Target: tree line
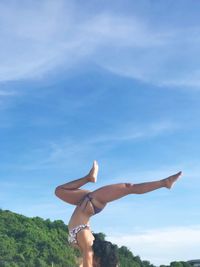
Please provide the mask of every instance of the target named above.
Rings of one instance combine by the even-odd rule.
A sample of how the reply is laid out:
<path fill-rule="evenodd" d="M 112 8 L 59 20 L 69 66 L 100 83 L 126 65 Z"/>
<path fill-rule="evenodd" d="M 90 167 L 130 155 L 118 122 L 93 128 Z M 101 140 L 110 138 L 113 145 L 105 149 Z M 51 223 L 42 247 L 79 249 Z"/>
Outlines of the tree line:
<path fill-rule="evenodd" d="M 48 219 L 44 219 L 37 217 L 30 218 L 23 215 L 12 212 L 8 210 L 4 210 L 0 209 L 0 267 L 74 267 L 78 266 L 78 260 L 80 255 L 79 251 L 69 246 L 67 238 L 68 236 L 68 231 L 67 227 L 62 220 L 56 220 L 52 222 Z M 120 267 L 156 267 L 148 261 L 143 260 L 138 256 L 134 256 L 132 252 L 125 246 L 119 247 L 115 244 L 120 264 Z M 168 266 L 162 265 L 159 267 L 191 267 L 189 263 L 185 262 L 173 262 Z M 105 235 L 99 232 L 98 237 L 105 240 Z"/>

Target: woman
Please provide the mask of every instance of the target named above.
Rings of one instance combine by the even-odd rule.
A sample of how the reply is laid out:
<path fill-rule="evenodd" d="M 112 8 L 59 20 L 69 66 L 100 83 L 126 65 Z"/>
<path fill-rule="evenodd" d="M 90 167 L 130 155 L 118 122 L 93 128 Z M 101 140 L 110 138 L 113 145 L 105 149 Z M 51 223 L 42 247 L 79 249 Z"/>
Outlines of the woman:
<path fill-rule="evenodd" d="M 95 160 L 91 169 L 87 175 L 81 178 L 67 183 L 62 185 L 58 186 L 55 191 L 56 196 L 62 200 L 70 204 L 77 205 L 68 224 L 69 234 L 69 242 L 71 245 L 80 249 L 82 253 L 83 259 L 83 267 L 94 267 L 93 255 L 93 251 L 92 246 L 93 246 L 94 238 L 90 228 L 89 221 L 90 217 L 102 211 L 106 204 L 110 202 L 123 197 L 130 194 L 141 194 L 145 193 L 164 187 L 170 189 L 175 182 L 180 176 L 182 172 L 178 172 L 178 173 L 161 180 L 156 181 L 137 184 L 127 183 L 122 183 L 105 186 L 94 191 L 84 190 L 79 188 L 89 182 L 95 183 L 97 179 L 98 169 L 98 165 Z"/>

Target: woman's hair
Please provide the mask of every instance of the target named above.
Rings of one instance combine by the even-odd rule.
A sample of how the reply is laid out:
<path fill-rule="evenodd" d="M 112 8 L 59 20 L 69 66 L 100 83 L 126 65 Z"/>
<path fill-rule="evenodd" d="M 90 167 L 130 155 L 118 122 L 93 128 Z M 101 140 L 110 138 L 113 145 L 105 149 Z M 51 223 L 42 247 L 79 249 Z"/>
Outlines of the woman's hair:
<path fill-rule="evenodd" d="M 99 259 L 100 267 L 116 267 L 118 263 L 118 255 L 117 246 L 112 244 L 111 242 L 106 241 L 103 239 L 101 234 L 94 234 L 95 240 L 93 244 L 94 257 L 97 259 Z"/>

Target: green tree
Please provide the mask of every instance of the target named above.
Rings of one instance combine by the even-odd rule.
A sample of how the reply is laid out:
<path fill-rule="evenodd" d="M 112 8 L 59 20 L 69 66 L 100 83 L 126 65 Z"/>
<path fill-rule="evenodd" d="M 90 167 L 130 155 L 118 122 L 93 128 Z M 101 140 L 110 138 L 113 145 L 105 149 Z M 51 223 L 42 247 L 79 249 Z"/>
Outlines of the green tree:
<path fill-rule="evenodd" d="M 170 263 L 170 267 L 183 267 L 183 266 L 182 262 L 174 261 Z"/>
<path fill-rule="evenodd" d="M 67 224 L 66 226 L 62 220 L 56 220 L 52 222 L 49 219 L 45 220 L 39 217 L 29 218 L 28 217 L 5 210 L 0 209 L 0 267 L 50 267 L 53 262 L 54 267 L 77 267 L 77 260 L 80 255 L 79 249 L 78 251 L 69 246 L 67 239 L 68 235 Z M 111 247 L 119 257 L 120 267 L 152 267 L 154 266 L 147 261 L 142 261 L 139 256 L 134 256 L 130 250 L 127 247 L 123 246 L 119 248 L 115 245 L 105 240 L 105 234 L 101 233 L 97 234 L 100 243 L 106 243 L 108 251 Z M 182 262 L 180 263 L 175 262 L 170 265 L 170 267 L 191 267 Z M 104 248 L 99 247 L 99 252 Z M 115 260 L 111 256 L 110 259 Z"/>

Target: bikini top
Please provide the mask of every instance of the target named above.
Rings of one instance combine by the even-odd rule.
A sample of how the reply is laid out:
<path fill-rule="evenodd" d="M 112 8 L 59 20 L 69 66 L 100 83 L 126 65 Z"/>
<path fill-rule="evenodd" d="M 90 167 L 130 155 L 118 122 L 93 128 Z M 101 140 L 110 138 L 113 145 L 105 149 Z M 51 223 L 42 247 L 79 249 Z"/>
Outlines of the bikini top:
<path fill-rule="evenodd" d="M 92 201 L 93 198 L 89 195 L 91 194 L 90 193 L 86 194 L 82 200 L 79 205 L 81 205 L 86 198 L 87 201 L 85 205 L 84 210 L 85 210 L 88 204 L 88 202 L 90 202 L 93 208 L 94 212 L 94 214 L 96 214 L 102 211 L 103 208 L 98 208 L 97 205 L 96 207 Z"/>

